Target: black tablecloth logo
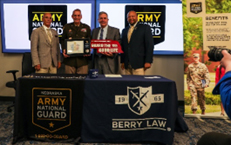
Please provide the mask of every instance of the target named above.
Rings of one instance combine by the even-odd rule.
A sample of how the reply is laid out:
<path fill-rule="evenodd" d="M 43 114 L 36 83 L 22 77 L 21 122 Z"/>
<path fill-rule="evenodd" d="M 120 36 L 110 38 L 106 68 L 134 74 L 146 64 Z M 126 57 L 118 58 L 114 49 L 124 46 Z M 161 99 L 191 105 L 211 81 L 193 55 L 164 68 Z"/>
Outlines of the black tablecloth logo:
<path fill-rule="evenodd" d="M 164 103 L 164 94 L 152 94 L 152 86 L 147 87 L 143 87 L 137 86 L 139 87 L 127 87 L 127 94 L 126 96 L 122 95 L 116 95 L 115 98 L 115 104 L 127 104 L 129 109 L 134 113 L 138 115 L 141 115 L 148 111 L 150 108 L 152 103 Z"/>
<path fill-rule="evenodd" d="M 136 11 L 138 18 L 139 23 L 148 25 L 151 27 L 151 31 L 155 45 L 159 43 L 164 42 L 165 38 L 165 31 L 166 7 L 165 5 L 126 5 L 125 8 L 125 27 L 129 25 L 127 21 L 127 13 L 132 10 Z"/>
<path fill-rule="evenodd" d="M 42 26 L 43 25 L 42 18 L 44 14 L 44 13 L 48 12 L 51 13 L 52 17 L 52 21 L 51 26 L 52 29 L 56 30 L 60 38 L 61 36 L 62 38 L 63 31 L 63 27 L 67 22 L 67 6 L 65 5 L 45 5 L 47 6 L 41 5 L 29 5 L 28 8 L 28 17 L 29 35 L 29 40 L 31 35 L 31 34 L 33 30 L 37 28 Z"/>
<path fill-rule="evenodd" d="M 123 131 L 146 130 L 151 130 L 149 129 L 165 131 L 169 132 L 173 129 L 171 127 L 167 126 L 167 122 L 168 122 L 167 118 L 154 117 L 152 118 L 138 118 L 134 119 L 130 118 L 128 119 L 122 118 L 116 119 L 112 119 L 112 131 Z"/>
<path fill-rule="evenodd" d="M 164 103 L 164 94 L 152 94 L 152 86 L 146 87 L 136 86 L 138 87 L 129 87 L 128 85 L 127 90 L 127 95 L 115 95 L 115 104 L 117 105 L 121 105 L 126 104 L 131 111 L 132 112 L 138 115 L 142 115 L 146 113 L 151 107 L 152 103 Z M 166 131 L 171 131 L 171 127 L 167 127 L 167 118 L 158 117 L 146 118 L 148 117 L 142 118 L 137 117 L 139 118 L 113 118 L 112 121 L 112 131 L 123 131 L 142 130 L 153 129 L 157 130 Z"/>
<path fill-rule="evenodd" d="M 202 12 L 202 3 L 200 2 L 196 2 L 198 3 L 190 3 L 190 11 L 195 14 L 199 14 L 198 13 Z"/>
<path fill-rule="evenodd" d="M 71 113 L 72 99 L 71 95 L 72 93 L 71 89 L 65 88 L 33 88 L 32 91 L 32 123 L 36 126 L 45 130 L 51 133 L 53 133 L 57 131 L 65 128 L 71 125 Z"/>

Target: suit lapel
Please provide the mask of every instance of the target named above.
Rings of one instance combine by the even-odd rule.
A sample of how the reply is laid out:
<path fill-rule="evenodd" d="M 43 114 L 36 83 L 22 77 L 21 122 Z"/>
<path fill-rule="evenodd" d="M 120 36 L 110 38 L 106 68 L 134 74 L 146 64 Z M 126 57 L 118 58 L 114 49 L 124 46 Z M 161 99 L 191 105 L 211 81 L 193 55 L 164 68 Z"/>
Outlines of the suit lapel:
<path fill-rule="evenodd" d="M 112 27 L 108 26 L 106 39 L 110 39 L 110 36 L 111 28 Z"/>
<path fill-rule="evenodd" d="M 125 28 L 125 32 L 126 36 L 125 34 L 127 42 L 128 44 L 128 36 L 127 36 L 129 28 L 131 27 L 129 26 Z"/>
<path fill-rule="evenodd" d="M 96 27 L 95 33 L 93 35 L 93 39 L 99 39 L 97 38 L 98 36 L 98 32 L 99 34 L 100 27 L 98 27 L 97 29 Z"/>

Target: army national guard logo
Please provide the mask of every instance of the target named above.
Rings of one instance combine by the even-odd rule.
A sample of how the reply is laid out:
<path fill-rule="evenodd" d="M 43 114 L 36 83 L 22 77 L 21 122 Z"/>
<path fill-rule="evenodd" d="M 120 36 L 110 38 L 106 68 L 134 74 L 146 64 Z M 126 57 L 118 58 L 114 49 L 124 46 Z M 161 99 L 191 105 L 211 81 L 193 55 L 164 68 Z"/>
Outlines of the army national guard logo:
<path fill-rule="evenodd" d="M 202 12 L 202 3 L 200 2 L 196 2 L 198 3 L 190 3 L 190 12 L 195 13 L 193 14 L 197 14 L 201 12 Z"/>
<path fill-rule="evenodd" d="M 148 87 L 143 87 L 140 86 L 136 87 L 127 87 L 127 95 L 116 95 L 115 98 L 115 104 L 119 105 L 120 104 L 127 104 L 129 109 L 134 113 L 138 115 L 141 115 L 148 111 L 150 108 L 152 103 L 164 103 L 164 94 L 152 94 L 152 86 Z"/>
<path fill-rule="evenodd" d="M 40 128 L 49 132 L 49 133 L 53 133 L 59 130 L 61 130 L 71 125 L 71 115 L 72 97 L 72 93 L 71 89 L 65 88 L 33 88 L 32 91 L 32 124 Z"/>
<path fill-rule="evenodd" d="M 44 13 L 48 13 L 47 12 L 51 13 L 52 17 L 51 28 L 57 31 L 59 37 L 62 37 L 63 31 L 63 27 L 67 22 L 67 6 L 65 5 L 28 5 L 28 19 L 29 35 L 29 39 L 30 39 L 31 34 L 33 30 L 42 26 L 43 24 L 42 20 Z"/>

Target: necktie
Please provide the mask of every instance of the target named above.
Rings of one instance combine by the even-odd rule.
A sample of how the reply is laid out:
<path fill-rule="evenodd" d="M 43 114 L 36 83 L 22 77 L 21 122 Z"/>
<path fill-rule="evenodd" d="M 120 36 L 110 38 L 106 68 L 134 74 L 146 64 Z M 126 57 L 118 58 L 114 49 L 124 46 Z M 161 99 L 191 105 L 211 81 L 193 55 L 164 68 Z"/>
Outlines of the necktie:
<path fill-rule="evenodd" d="M 100 38 L 98 39 L 103 40 L 103 31 L 105 30 L 101 29 L 100 36 Z"/>
<path fill-rule="evenodd" d="M 101 29 L 100 35 L 99 39 L 102 40 L 103 40 L 103 31 L 105 30 Z M 102 54 L 100 53 L 98 53 L 96 54 L 100 57 L 102 57 Z"/>
<path fill-rule="evenodd" d="M 134 29 L 134 26 L 130 26 L 127 36 L 128 38 L 128 44 L 130 41 L 130 39 Z"/>
<path fill-rule="evenodd" d="M 52 38 L 51 33 L 51 29 L 47 29 L 47 35 L 50 42 L 51 42 Z"/>

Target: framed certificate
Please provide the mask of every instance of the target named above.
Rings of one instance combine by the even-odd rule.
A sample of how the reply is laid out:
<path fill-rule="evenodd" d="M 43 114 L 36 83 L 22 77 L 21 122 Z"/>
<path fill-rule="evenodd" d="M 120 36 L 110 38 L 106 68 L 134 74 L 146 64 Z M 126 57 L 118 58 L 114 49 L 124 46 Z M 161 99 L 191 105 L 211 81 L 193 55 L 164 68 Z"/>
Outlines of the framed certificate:
<path fill-rule="evenodd" d="M 66 39 L 65 42 L 67 51 L 66 49 L 66 51 L 67 55 L 74 56 L 81 56 L 86 54 L 90 54 L 90 39 Z"/>

